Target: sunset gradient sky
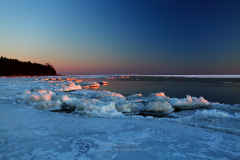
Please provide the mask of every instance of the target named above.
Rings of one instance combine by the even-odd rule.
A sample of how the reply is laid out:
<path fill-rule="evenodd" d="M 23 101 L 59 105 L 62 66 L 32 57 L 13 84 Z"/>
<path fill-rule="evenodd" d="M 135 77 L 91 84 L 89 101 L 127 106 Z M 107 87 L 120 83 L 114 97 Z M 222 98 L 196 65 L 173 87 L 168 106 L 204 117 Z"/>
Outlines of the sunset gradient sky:
<path fill-rule="evenodd" d="M 0 3 L 0 51 L 2 56 L 43 63 L 51 63 L 61 73 L 86 74 L 126 73 L 145 74 L 240 74 L 240 1 L 236 0 L 1 0 Z"/>

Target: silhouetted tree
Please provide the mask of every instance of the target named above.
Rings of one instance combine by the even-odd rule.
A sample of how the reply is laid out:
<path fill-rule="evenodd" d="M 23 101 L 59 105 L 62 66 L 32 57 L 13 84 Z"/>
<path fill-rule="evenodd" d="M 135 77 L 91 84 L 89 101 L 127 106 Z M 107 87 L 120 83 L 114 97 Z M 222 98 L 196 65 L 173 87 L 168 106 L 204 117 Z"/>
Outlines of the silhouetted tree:
<path fill-rule="evenodd" d="M 5 76 L 16 75 L 14 76 L 23 75 L 56 75 L 56 71 L 53 66 L 47 63 L 45 65 L 37 63 L 33 63 L 29 61 L 27 62 L 20 61 L 16 59 L 11 59 L 4 57 L 1 56 L 0 61 L 0 74 L 1 76 Z"/>

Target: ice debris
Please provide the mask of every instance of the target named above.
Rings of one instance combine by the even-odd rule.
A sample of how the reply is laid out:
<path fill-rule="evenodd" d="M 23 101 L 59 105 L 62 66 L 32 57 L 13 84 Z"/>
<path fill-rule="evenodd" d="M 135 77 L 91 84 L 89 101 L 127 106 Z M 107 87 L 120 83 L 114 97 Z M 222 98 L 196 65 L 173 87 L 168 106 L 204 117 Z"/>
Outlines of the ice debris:
<path fill-rule="evenodd" d="M 195 97 L 188 96 L 185 98 L 171 98 L 166 96 L 163 92 L 155 93 L 145 97 L 141 94 L 136 94 L 126 97 L 122 94 L 108 91 L 92 90 L 82 89 L 81 85 L 77 85 L 73 82 L 69 82 L 69 83 L 63 86 L 60 91 L 76 91 L 74 92 L 65 93 L 61 92 L 54 92 L 50 90 L 46 90 L 40 89 L 36 90 L 28 90 L 22 95 L 17 99 L 29 104 L 35 106 L 40 109 L 45 109 L 58 108 L 63 111 L 70 112 L 74 112 L 78 113 L 82 115 L 92 116 L 103 117 L 123 116 L 124 114 L 141 115 L 152 115 L 157 116 L 166 115 L 177 110 L 194 109 L 203 108 L 207 108 L 212 105 L 207 100 L 202 97 L 199 98 Z M 86 85 L 93 84 L 92 83 L 85 83 Z"/>
<path fill-rule="evenodd" d="M 207 100 L 202 97 L 198 98 L 196 97 L 192 97 L 188 95 L 187 94 L 186 98 L 171 98 L 169 99 L 169 103 L 176 109 L 180 110 L 193 109 L 203 108 L 207 108 L 211 107 L 211 105 Z"/>
<path fill-rule="evenodd" d="M 68 92 L 77 90 L 81 90 L 82 88 L 82 86 L 80 85 L 76 85 L 75 83 L 71 82 L 70 81 L 69 85 L 63 85 L 63 88 L 60 89 L 60 91 Z"/>
<path fill-rule="evenodd" d="M 48 90 L 41 89 L 39 90 L 26 90 L 23 95 L 21 95 L 17 96 L 17 102 L 23 102 L 27 104 L 32 105 L 39 109 L 48 109 L 53 107 L 60 106 L 61 102 L 60 101 L 57 97 L 56 93 L 52 91 Z"/>

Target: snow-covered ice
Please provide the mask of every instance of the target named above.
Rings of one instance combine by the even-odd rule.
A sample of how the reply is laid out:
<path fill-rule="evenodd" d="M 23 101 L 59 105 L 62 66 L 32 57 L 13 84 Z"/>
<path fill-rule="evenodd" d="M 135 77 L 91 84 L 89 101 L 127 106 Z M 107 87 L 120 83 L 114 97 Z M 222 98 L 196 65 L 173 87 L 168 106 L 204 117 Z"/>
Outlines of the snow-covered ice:
<path fill-rule="evenodd" d="M 82 86 L 81 85 L 77 85 L 73 82 L 71 82 L 67 85 L 63 85 L 63 88 L 59 90 L 66 92 L 78 90 L 81 90 L 82 88 Z"/>
<path fill-rule="evenodd" d="M 148 96 L 144 96 L 140 93 L 126 97 L 122 94 L 108 91 L 79 89 L 72 92 L 64 92 L 64 86 L 71 84 L 54 77 L 49 77 L 52 79 L 45 80 L 30 78 L 0 78 L 0 146 L 0 160 L 55 160 L 100 159 L 172 159 L 176 160 L 181 159 L 232 159 L 238 159 L 240 156 L 240 117 L 238 113 L 240 109 L 239 105 L 230 105 L 208 102 L 207 99 L 188 96 L 185 98 L 179 98 L 169 97 L 164 92 L 154 93 Z M 157 118 L 140 116 L 138 112 L 146 112 L 165 113 L 170 115 L 174 118 Z M 74 114 L 50 112 L 49 110 L 60 109 L 68 107 L 74 110 Z M 81 82 L 71 81 L 76 85 L 80 85 Z M 174 112 L 177 108 L 184 111 L 180 112 Z M 52 80 L 55 83 L 47 83 Z"/>

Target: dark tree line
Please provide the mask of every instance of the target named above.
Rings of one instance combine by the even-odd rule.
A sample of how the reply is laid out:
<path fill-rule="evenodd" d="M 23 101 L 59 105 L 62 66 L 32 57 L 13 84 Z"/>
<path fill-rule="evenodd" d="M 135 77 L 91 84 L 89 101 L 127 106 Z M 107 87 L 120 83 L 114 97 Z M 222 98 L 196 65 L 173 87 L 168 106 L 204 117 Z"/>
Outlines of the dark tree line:
<path fill-rule="evenodd" d="M 14 76 L 29 75 L 33 76 L 34 75 L 56 75 L 56 71 L 52 65 L 48 64 L 42 65 L 44 64 L 35 63 L 29 62 L 31 61 L 26 62 L 20 61 L 16 59 L 11 59 L 4 57 L 1 56 L 0 61 L 0 75 L 3 76 Z"/>

